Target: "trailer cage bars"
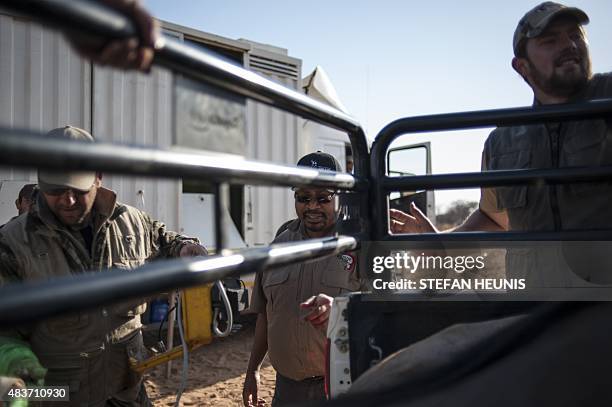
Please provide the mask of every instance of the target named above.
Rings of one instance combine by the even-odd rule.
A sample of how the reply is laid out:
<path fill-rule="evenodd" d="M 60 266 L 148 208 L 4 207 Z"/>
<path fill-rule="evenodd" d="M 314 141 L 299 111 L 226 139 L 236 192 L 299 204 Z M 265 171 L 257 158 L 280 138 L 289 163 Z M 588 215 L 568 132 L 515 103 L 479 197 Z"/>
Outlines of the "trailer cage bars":
<path fill-rule="evenodd" d="M 352 144 L 355 175 L 253 161 L 220 159 L 208 154 L 181 153 L 150 148 L 44 139 L 40 133 L 25 129 L 11 129 L 0 126 L 0 162 L 4 165 L 53 169 L 85 169 L 135 175 L 194 178 L 210 181 L 215 192 L 215 236 L 218 255 L 203 259 L 159 261 L 141 267 L 138 274 L 113 271 L 95 275 L 89 274 L 41 283 L 9 284 L 0 289 L 0 327 L 47 318 L 77 308 L 95 307 L 136 296 L 141 296 L 169 289 L 203 284 L 235 275 L 320 258 L 357 248 L 357 241 L 355 237 L 343 236 L 234 251 L 225 250 L 220 208 L 224 201 L 223 192 L 227 184 L 240 184 L 294 186 L 316 186 L 341 190 L 358 190 L 360 226 L 368 227 L 368 191 L 365 179 L 369 171 L 368 145 L 362 126 L 345 113 L 228 62 L 203 49 L 187 45 L 168 37 L 162 37 L 156 42 L 154 64 L 190 78 L 312 120 L 347 133 Z M 70 27 L 93 42 L 102 44 L 109 39 L 125 38 L 133 35 L 135 28 L 126 17 L 96 2 L 68 0 L 7 0 L 0 6 L 31 19 L 56 28 Z M 356 237 L 367 236 L 368 229 L 354 231 Z"/>
<path fill-rule="evenodd" d="M 371 156 L 371 182 L 373 186 L 374 214 L 383 217 L 375 223 L 372 230 L 373 240 L 388 241 L 517 241 L 542 240 L 612 240 L 612 230 L 583 230 L 540 232 L 459 232 L 439 234 L 425 233 L 421 234 L 389 235 L 388 192 L 407 190 L 451 189 L 456 188 L 500 186 L 522 184 L 558 184 L 612 179 L 612 166 L 600 166 L 592 167 L 490 171 L 479 173 L 462 173 L 401 177 L 387 177 L 386 152 L 393 141 L 400 136 L 411 133 L 488 127 L 532 124 L 547 121 L 565 121 L 612 117 L 612 99 L 600 99 L 578 103 L 465 112 L 404 118 L 399 119 L 389 124 L 379 132 L 372 147 Z"/>
<path fill-rule="evenodd" d="M 147 264 L 136 273 L 108 272 L 40 283 L 10 284 L 0 289 L 0 326 L 41 319 L 81 307 L 93 307 L 135 296 L 140 296 L 171 288 L 199 285 L 246 271 L 261 270 L 318 258 L 357 248 L 361 240 L 401 241 L 568 240 L 612 240 L 612 234 L 609 230 L 589 231 L 558 231 L 542 233 L 525 232 L 389 235 L 388 192 L 401 190 L 509 185 L 532 182 L 551 184 L 611 179 L 612 167 L 517 170 L 480 173 L 448 174 L 393 178 L 386 175 L 386 151 L 395 138 L 408 133 L 536 123 L 549 120 L 560 121 L 612 117 L 612 98 L 575 104 L 478 111 L 398 119 L 379 132 L 370 154 L 363 129 L 353 118 L 338 110 L 218 58 L 213 53 L 164 37 L 156 43 L 155 64 L 191 78 L 346 132 L 352 145 L 354 161 L 354 175 L 322 171 L 243 160 L 221 162 L 206 154 L 170 152 L 151 148 L 43 140 L 40 133 L 22 129 L 0 128 L 0 158 L 2 164 L 25 167 L 40 166 L 50 169 L 94 169 L 125 174 L 205 179 L 212 183 L 215 194 L 215 211 L 217 216 L 223 202 L 223 191 L 228 183 L 240 184 L 318 186 L 350 191 L 345 202 L 352 216 L 350 226 L 339 229 L 351 235 L 234 251 L 224 250 L 221 217 L 215 216 L 215 235 L 219 254 L 208 258 L 189 260 L 181 259 Z M 95 2 L 84 0 L 4 0 L 2 7 L 54 27 L 70 27 L 97 42 L 129 36 L 136 31 L 127 18 Z"/>

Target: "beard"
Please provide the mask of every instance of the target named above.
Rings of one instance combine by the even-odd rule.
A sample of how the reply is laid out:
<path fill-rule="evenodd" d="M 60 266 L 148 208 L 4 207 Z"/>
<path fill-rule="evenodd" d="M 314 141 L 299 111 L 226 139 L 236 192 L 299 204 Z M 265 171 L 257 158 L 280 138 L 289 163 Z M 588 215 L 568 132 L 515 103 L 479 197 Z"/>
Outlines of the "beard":
<path fill-rule="evenodd" d="M 528 59 L 531 72 L 532 79 L 535 85 L 547 94 L 558 97 L 569 97 L 574 95 L 584 88 L 592 75 L 592 71 L 591 62 L 588 50 L 566 50 L 559 55 L 554 61 L 552 74 L 547 75 L 542 72 Z M 577 64 L 564 65 L 569 60 L 575 61 Z"/>
<path fill-rule="evenodd" d="M 57 216 L 62 224 L 69 227 L 79 229 L 85 224 L 89 217 L 90 212 L 86 208 L 80 207 L 76 207 L 71 210 L 62 209 L 58 210 Z"/>

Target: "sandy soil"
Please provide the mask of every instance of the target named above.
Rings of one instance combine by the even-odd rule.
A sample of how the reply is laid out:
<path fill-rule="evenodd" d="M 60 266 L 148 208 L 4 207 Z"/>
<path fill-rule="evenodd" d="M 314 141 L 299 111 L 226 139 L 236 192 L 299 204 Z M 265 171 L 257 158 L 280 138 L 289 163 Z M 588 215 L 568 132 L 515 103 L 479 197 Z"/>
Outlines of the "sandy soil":
<path fill-rule="evenodd" d="M 187 385 L 181 399 L 181 405 L 188 406 L 242 406 L 242 387 L 249 358 L 254 334 L 254 320 L 243 321 L 243 326 L 241 330 L 227 338 L 215 338 L 212 344 L 201 347 L 190 354 Z M 155 406 L 173 406 L 181 379 L 182 365 L 182 360 L 174 360 L 172 367 L 172 374 L 170 379 L 166 379 L 166 365 L 162 365 L 152 370 L 145 376 L 148 394 Z M 478 278 L 504 278 L 504 252 L 497 250 L 488 250 L 487 270 L 478 273 Z M 261 370 L 261 384 L 258 395 L 271 404 L 274 389 L 275 371 L 266 359 Z M 476 278 L 467 272 L 464 278 Z"/>
<path fill-rule="evenodd" d="M 187 384 L 186 388 L 181 398 L 181 405 L 188 406 L 242 406 L 242 388 L 254 333 L 254 324 L 246 323 L 240 332 L 233 334 L 226 338 L 215 338 L 212 344 L 197 349 L 190 354 Z M 170 379 L 166 379 L 166 365 L 162 365 L 150 371 L 146 376 L 146 383 L 149 396 L 155 406 L 173 406 L 181 378 L 182 366 L 182 360 L 174 360 L 172 366 L 172 374 Z M 275 376 L 275 371 L 266 360 L 262 366 L 259 396 L 263 398 L 270 403 L 273 395 Z"/>

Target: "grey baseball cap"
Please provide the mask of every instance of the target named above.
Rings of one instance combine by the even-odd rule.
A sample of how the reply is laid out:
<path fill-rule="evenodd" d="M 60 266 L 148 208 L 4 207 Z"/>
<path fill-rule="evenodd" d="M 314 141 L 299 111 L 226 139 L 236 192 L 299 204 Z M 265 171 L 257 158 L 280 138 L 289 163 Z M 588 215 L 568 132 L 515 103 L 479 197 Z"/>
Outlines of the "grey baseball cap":
<path fill-rule="evenodd" d="M 54 172 L 39 169 L 38 174 L 38 181 L 39 187 L 43 192 L 59 188 L 71 188 L 85 192 L 91 189 L 96 179 L 96 173 L 89 171 L 76 171 Z M 45 136 L 54 138 L 75 140 L 89 142 L 94 142 L 93 136 L 85 130 L 71 126 L 66 126 L 52 130 Z"/>
<path fill-rule="evenodd" d="M 531 38 L 535 38 L 543 32 L 553 19 L 562 15 L 568 15 L 576 18 L 577 22 L 582 25 L 589 24 L 589 19 L 586 13 L 580 9 L 574 7 L 570 7 L 554 2 L 544 2 L 527 12 L 519 22 L 514 33 L 513 42 L 513 48 L 515 56 L 518 54 L 521 43 L 525 40 Z"/>

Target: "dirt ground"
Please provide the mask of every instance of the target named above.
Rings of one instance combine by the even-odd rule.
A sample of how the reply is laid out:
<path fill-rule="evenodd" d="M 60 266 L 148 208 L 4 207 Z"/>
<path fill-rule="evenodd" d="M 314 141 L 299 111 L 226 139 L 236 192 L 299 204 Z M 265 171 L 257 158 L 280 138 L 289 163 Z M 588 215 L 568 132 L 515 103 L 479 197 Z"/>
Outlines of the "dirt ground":
<path fill-rule="evenodd" d="M 190 354 L 187 384 L 181 399 L 181 405 L 188 406 L 242 406 L 242 387 L 253 340 L 254 328 L 254 323 L 245 323 L 241 331 L 233 334 L 226 338 L 215 338 L 212 343 L 195 350 Z M 182 360 L 174 360 L 172 366 L 172 373 L 170 379 L 166 379 L 166 365 L 162 365 L 152 370 L 145 376 L 148 395 L 155 406 L 173 406 L 181 379 L 182 365 Z M 271 402 L 274 388 L 275 372 L 271 365 L 265 360 L 261 370 L 261 385 L 259 391 L 259 397 L 263 397 L 266 401 Z"/>
<path fill-rule="evenodd" d="M 242 329 L 226 338 L 214 338 L 212 343 L 195 350 L 190 354 L 187 384 L 181 399 L 181 406 L 242 406 L 242 387 L 253 341 L 255 322 L 251 319 L 242 322 Z M 173 360 L 171 379 L 166 379 L 166 365 L 162 365 L 152 370 L 145 376 L 147 389 L 150 398 L 155 406 L 173 406 L 181 379 L 182 365 L 182 359 Z M 504 278 L 503 265 L 504 253 L 497 250 L 488 250 L 487 271 L 478 273 L 478 278 Z M 258 395 L 271 404 L 274 389 L 275 371 L 266 359 L 263 364 L 261 371 L 261 383 Z M 466 273 L 465 278 L 474 278 L 477 276 Z M 175 332 L 175 343 L 178 339 L 178 332 Z"/>

